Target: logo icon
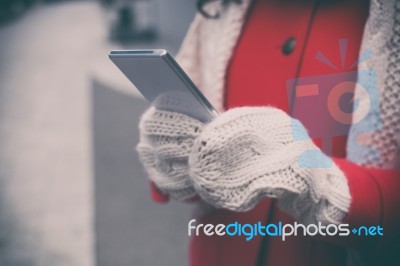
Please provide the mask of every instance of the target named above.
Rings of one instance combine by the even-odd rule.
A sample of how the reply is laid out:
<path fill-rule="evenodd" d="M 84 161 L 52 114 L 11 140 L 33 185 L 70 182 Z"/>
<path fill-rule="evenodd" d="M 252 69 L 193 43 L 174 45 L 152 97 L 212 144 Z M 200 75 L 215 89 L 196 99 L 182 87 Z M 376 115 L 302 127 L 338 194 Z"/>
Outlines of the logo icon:
<path fill-rule="evenodd" d="M 349 135 L 350 127 L 356 124 L 360 127 L 363 127 L 363 121 L 371 113 L 379 112 L 379 104 L 376 74 L 373 69 L 363 69 L 359 67 L 361 63 L 371 58 L 372 53 L 369 49 L 361 55 L 359 59 L 349 65 L 346 64 L 346 55 L 348 44 L 348 39 L 339 39 L 339 46 L 341 67 L 336 66 L 331 60 L 320 51 L 316 54 L 315 59 L 334 70 L 332 74 L 296 78 L 288 80 L 286 84 L 290 106 L 290 113 L 293 119 L 293 123 L 299 123 L 295 121 L 299 119 L 308 131 L 308 137 L 297 133 L 293 129 L 293 136 L 294 140 L 304 140 L 309 137 L 313 139 L 317 139 L 321 141 L 321 150 L 328 156 L 332 156 L 332 140 L 336 137 L 345 137 Z M 319 150 L 311 150 L 305 152 L 303 157 L 307 162 L 306 167 L 310 167 L 310 158 L 321 158 Z M 332 163 L 325 160 L 315 160 L 314 165 L 310 168 L 318 168 L 331 167 Z M 362 134 L 377 130 L 381 127 L 381 121 L 377 121 L 373 128 L 364 126 Z M 302 161 L 300 157 L 300 166 Z"/>

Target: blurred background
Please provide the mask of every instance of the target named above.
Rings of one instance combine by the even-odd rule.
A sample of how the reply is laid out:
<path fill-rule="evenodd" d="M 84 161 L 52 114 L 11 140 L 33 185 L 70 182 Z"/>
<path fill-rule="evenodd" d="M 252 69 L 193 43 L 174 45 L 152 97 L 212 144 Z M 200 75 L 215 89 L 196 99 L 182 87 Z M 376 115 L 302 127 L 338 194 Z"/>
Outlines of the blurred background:
<path fill-rule="evenodd" d="M 161 205 L 151 202 L 147 181 L 134 150 L 138 137 L 137 125 L 139 116 L 148 105 L 129 82 L 108 59 L 108 52 L 113 49 L 146 48 L 166 48 L 175 55 L 195 12 L 195 0 L 157 0 L 117 1 L 113 0 L 89 1 L 0 0 L 0 266 L 41 266 L 76 265 L 80 266 L 187 265 L 187 223 L 190 218 L 191 206 L 175 203 Z"/>

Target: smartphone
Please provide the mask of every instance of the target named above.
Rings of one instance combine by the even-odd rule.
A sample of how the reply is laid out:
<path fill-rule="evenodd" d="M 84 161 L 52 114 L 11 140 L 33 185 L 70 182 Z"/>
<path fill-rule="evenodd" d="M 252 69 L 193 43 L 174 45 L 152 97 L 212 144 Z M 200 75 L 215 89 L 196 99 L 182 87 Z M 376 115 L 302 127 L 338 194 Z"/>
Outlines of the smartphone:
<path fill-rule="evenodd" d="M 109 57 L 113 62 L 136 87 L 146 99 L 154 105 L 157 109 L 183 113 L 204 122 L 209 122 L 215 118 L 218 114 L 217 110 L 213 107 L 207 99 L 199 90 L 167 50 L 161 49 L 148 49 L 144 50 L 125 50 L 111 51 Z"/>

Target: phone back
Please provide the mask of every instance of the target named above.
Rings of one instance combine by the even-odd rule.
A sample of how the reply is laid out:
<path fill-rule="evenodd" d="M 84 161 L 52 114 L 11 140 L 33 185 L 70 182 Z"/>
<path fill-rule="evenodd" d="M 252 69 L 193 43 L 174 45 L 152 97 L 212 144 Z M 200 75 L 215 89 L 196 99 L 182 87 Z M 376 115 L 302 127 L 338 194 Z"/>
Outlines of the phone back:
<path fill-rule="evenodd" d="M 115 64 L 137 88 L 147 100 L 159 109 L 183 113 L 200 120 L 204 122 L 209 122 L 216 116 L 217 112 L 175 61 L 166 50 L 131 50 L 127 51 L 111 51 L 110 58 Z"/>

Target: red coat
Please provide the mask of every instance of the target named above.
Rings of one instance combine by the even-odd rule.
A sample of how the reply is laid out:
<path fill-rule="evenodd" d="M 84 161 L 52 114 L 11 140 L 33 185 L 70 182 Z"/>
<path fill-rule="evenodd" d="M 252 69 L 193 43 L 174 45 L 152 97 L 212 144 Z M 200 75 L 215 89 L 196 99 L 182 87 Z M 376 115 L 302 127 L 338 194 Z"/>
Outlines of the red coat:
<path fill-rule="evenodd" d="M 317 126 L 313 126 L 313 104 L 318 109 L 318 98 L 304 103 L 290 97 L 290 81 L 294 78 L 312 78 L 319 82 L 330 75 L 354 72 L 350 67 L 358 58 L 363 30 L 368 13 L 369 2 L 364 0 L 331 1 L 271 0 L 256 0 L 248 14 L 248 18 L 230 63 L 227 75 L 225 105 L 227 109 L 240 106 L 272 105 L 298 116 L 308 129 L 311 136 L 315 136 L 315 142 L 321 146 L 322 140 L 317 138 L 321 129 L 329 133 L 335 126 L 331 120 L 318 121 Z M 193 237 L 190 246 L 190 266 L 231 266 L 256 265 L 258 259 L 263 262 L 259 265 L 278 266 L 321 266 L 346 265 L 347 247 L 371 254 L 370 265 L 400 265 L 399 261 L 394 264 L 389 264 L 388 249 L 400 248 L 395 243 L 400 231 L 396 227 L 400 221 L 400 177 L 399 172 L 367 169 L 349 162 L 345 160 L 346 133 L 332 139 L 332 156 L 348 178 L 352 199 L 350 210 L 345 222 L 352 226 L 361 225 L 382 225 L 386 235 L 377 242 L 377 238 L 356 238 L 324 239 L 300 237 L 291 237 L 284 242 L 277 238 L 256 238 L 248 242 L 242 237 L 201 236 Z M 271 199 L 265 199 L 251 211 L 240 213 L 224 210 L 216 210 L 199 219 L 198 223 L 225 224 L 238 221 L 240 223 L 274 222 L 293 223 L 293 219 L 279 209 Z M 342 64 L 339 48 L 339 40 L 347 40 L 346 56 Z M 316 59 L 319 51 L 331 61 L 331 66 Z M 153 197 L 159 201 L 165 198 L 154 189 Z M 357 79 L 353 74 L 339 76 L 344 79 Z"/>

